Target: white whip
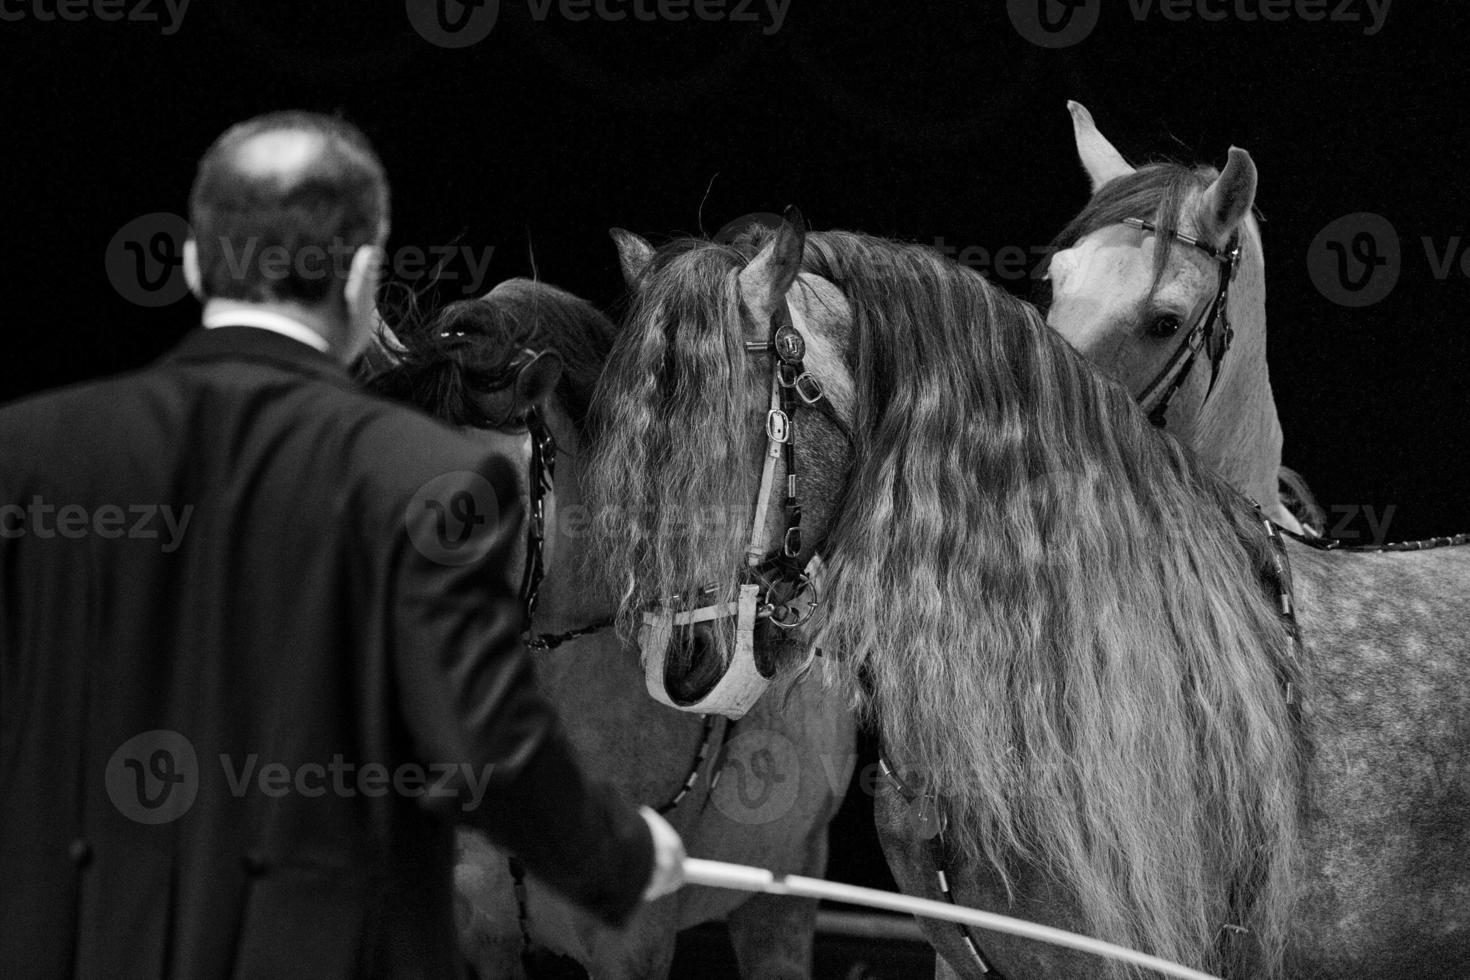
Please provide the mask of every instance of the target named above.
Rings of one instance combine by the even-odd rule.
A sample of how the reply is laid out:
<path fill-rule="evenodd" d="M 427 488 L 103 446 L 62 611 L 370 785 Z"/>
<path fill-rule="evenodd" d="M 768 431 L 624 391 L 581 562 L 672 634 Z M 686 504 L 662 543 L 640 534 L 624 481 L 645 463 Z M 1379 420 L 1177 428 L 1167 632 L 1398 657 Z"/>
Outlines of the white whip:
<path fill-rule="evenodd" d="M 704 859 L 686 858 L 683 866 L 687 883 L 734 890 L 823 899 L 954 922 L 983 929 L 1020 936 L 1074 949 L 1152 969 L 1162 974 L 1187 980 L 1216 980 L 1220 978 L 1156 957 L 1088 937 L 1006 916 L 935 901 L 863 887 L 792 875 L 778 876 L 766 869 Z"/>

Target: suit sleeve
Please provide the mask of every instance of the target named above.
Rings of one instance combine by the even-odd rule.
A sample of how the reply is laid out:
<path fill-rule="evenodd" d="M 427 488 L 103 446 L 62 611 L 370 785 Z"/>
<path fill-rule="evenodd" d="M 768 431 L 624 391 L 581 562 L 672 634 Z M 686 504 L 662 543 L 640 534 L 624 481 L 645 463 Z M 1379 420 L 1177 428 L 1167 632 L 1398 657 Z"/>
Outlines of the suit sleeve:
<path fill-rule="evenodd" d="M 398 546 L 392 637 L 402 710 L 423 762 L 461 762 L 457 799 L 424 799 L 448 818 L 475 827 L 522 860 L 528 870 L 567 898 L 611 924 L 620 924 L 635 908 L 653 870 L 651 833 L 637 811 L 608 787 L 589 781 L 576 763 L 552 707 L 537 691 L 529 657 L 520 636 L 522 612 L 517 593 L 521 571 L 509 558 L 525 529 L 509 461 L 494 456 L 481 459 L 473 471 L 455 470 L 432 479 L 407 502 L 400 527 L 408 538 Z"/>

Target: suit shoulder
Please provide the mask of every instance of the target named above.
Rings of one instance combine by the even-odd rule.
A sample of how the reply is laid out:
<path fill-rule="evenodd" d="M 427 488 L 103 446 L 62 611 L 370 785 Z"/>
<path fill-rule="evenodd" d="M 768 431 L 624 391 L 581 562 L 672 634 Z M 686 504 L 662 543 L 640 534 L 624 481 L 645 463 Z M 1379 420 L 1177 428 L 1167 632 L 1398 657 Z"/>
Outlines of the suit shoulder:
<path fill-rule="evenodd" d="M 108 417 L 103 409 L 117 404 L 137 385 L 141 370 L 104 378 L 84 381 L 27 395 L 0 405 L 0 443 L 10 446 L 38 440 L 47 445 L 54 428 L 65 428 L 101 417 Z"/>
<path fill-rule="evenodd" d="M 348 448 L 352 465 L 369 485 L 394 497 L 410 496 L 425 483 L 450 473 L 476 473 L 499 482 L 509 473 L 510 462 L 485 443 L 455 429 L 415 408 L 364 391 L 361 395 L 363 407 Z"/>

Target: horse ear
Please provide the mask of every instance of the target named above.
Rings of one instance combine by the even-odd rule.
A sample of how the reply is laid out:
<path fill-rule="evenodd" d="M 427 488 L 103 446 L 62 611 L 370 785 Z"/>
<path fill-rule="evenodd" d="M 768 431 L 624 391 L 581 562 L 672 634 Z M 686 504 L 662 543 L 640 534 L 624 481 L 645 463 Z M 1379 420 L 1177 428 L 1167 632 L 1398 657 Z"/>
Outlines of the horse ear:
<path fill-rule="evenodd" d="M 740 284 L 743 298 L 749 311 L 759 324 L 768 321 L 787 293 L 800 271 L 803 256 L 805 235 L 804 219 L 798 209 L 792 206 L 783 213 L 783 221 L 775 237 L 740 273 Z"/>
<path fill-rule="evenodd" d="M 1094 193 L 1104 184 L 1112 180 L 1135 172 L 1115 147 L 1100 133 L 1089 111 L 1078 102 L 1069 100 L 1067 106 L 1073 121 L 1074 137 L 1079 158 L 1091 181 L 1091 188 Z"/>
<path fill-rule="evenodd" d="M 620 266 L 625 282 L 630 288 L 635 286 L 637 280 L 649 263 L 654 253 L 653 247 L 639 235 L 621 228 L 613 227 L 609 231 L 619 252 Z"/>
<path fill-rule="evenodd" d="M 1248 151 L 1231 146 L 1225 169 L 1204 193 L 1201 204 L 1201 230 L 1206 237 L 1219 244 L 1228 239 L 1253 206 L 1257 182 L 1257 171 Z"/>
<path fill-rule="evenodd" d="M 539 353 L 518 372 L 515 384 L 515 400 L 517 404 L 539 405 L 544 403 L 552 394 L 562 374 L 563 362 L 560 356 L 554 351 L 547 350 Z"/>

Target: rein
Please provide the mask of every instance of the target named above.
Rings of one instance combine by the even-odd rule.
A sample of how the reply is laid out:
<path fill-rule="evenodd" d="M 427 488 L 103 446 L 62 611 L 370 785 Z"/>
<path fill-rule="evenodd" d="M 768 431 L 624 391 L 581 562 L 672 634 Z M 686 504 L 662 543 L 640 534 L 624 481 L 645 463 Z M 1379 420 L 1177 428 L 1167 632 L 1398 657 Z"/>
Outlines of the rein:
<path fill-rule="evenodd" d="M 1326 538 L 1315 538 L 1298 535 L 1288 531 L 1293 538 L 1317 550 L 1369 553 L 1415 551 L 1470 545 L 1470 533 L 1461 533 L 1416 540 L 1389 542 L 1382 544 L 1349 544 L 1340 539 Z"/>
<path fill-rule="evenodd" d="M 1239 267 L 1240 247 L 1238 232 L 1222 250 L 1196 237 L 1175 231 L 1167 237 L 1202 251 L 1218 264 L 1218 287 L 1212 301 L 1190 330 L 1185 340 L 1137 398 L 1139 406 L 1146 406 L 1158 393 L 1163 392 L 1147 415 L 1154 427 L 1163 428 L 1167 423 L 1166 414 L 1172 399 L 1189 375 L 1201 350 L 1206 350 L 1211 366 L 1210 380 L 1205 397 L 1207 401 L 1214 390 L 1223 360 L 1233 341 L 1233 331 L 1228 314 L 1228 289 Z M 1130 217 L 1121 222 L 1145 233 L 1163 234 L 1155 224 L 1142 218 Z"/>

